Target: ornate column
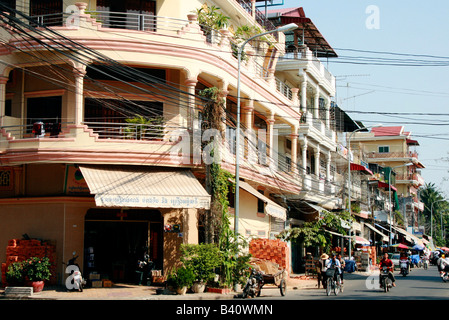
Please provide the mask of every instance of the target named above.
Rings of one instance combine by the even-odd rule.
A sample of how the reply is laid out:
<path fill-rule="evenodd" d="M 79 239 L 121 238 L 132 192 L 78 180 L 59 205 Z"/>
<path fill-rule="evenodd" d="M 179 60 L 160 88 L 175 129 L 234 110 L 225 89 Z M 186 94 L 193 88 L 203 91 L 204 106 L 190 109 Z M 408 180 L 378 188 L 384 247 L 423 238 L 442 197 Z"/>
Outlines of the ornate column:
<path fill-rule="evenodd" d="M 317 85 L 315 94 L 314 95 L 314 102 L 313 111 L 314 117 L 315 119 L 319 119 L 319 104 L 320 90 L 319 85 Z"/>
<path fill-rule="evenodd" d="M 268 151 L 269 163 L 273 162 L 275 158 L 275 152 L 274 154 L 275 149 L 274 138 L 274 129 L 275 117 L 274 119 L 275 114 L 273 113 L 272 112 L 266 120 L 267 126 L 267 147 Z"/>
<path fill-rule="evenodd" d="M 299 91 L 299 88 L 293 88 L 291 89 L 292 93 L 292 107 L 295 111 L 300 112 L 300 103 L 298 95 Z"/>
<path fill-rule="evenodd" d="M 303 112 L 307 112 L 307 77 L 304 73 L 303 77 L 303 81 L 301 85 L 301 100 L 300 105 L 301 109 Z"/>
<path fill-rule="evenodd" d="M 185 80 L 185 84 L 187 87 L 188 96 L 187 127 L 190 132 L 193 129 L 195 116 L 195 88 L 198 81 L 196 77 L 194 78 L 189 78 Z"/>
<path fill-rule="evenodd" d="M 73 71 L 75 79 L 75 100 L 74 121 L 76 126 L 81 125 L 84 120 L 84 93 L 83 95 L 84 87 L 84 77 L 86 74 L 86 64 L 81 64 L 75 61 Z"/>
<path fill-rule="evenodd" d="M 315 157 L 315 170 L 314 174 L 319 178 L 320 168 L 320 148 L 321 147 L 317 146 L 314 153 Z"/>
<path fill-rule="evenodd" d="M 291 172 L 294 173 L 298 173 L 297 164 L 297 154 L 298 134 L 298 129 L 297 127 L 293 127 L 292 129 L 292 133 L 290 134 L 291 140 Z"/>
<path fill-rule="evenodd" d="M 326 180 L 329 181 L 330 181 L 331 172 L 330 168 L 331 170 L 331 154 L 330 150 L 327 154 L 326 163 Z"/>
<path fill-rule="evenodd" d="M 7 83 L 9 78 L 4 76 L 0 76 L 0 126 L 3 126 L 4 124 L 5 111 L 6 91 L 6 83 Z"/>
<path fill-rule="evenodd" d="M 325 120 L 326 128 L 329 129 L 330 129 L 330 106 L 331 102 L 330 97 L 326 97 L 325 103 L 326 102 L 325 106 L 326 114 L 326 122 Z"/>
<path fill-rule="evenodd" d="M 305 175 L 307 171 L 307 153 L 308 143 L 307 138 L 303 137 L 305 138 L 301 141 L 303 142 L 301 146 L 302 158 L 302 165 L 304 173 Z"/>

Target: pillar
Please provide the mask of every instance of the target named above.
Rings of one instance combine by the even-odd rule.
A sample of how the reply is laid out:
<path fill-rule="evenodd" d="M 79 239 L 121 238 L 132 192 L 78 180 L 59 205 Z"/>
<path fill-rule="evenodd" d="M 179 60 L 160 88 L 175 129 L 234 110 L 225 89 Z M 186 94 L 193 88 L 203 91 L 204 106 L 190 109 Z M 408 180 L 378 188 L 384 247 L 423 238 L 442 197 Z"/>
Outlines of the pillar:
<path fill-rule="evenodd" d="M 325 120 L 326 128 L 329 129 L 330 129 L 330 106 L 331 102 L 330 97 L 327 97 L 325 101 L 326 118 Z"/>
<path fill-rule="evenodd" d="M 301 110 L 304 112 L 308 111 L 307 110 L 307 79 L 306 75 L 303 75 L 303 81 L 301 85 L 301 104 L 300 102 Z"/>
<path fill-rule="evenodd" d="M 331 165 L 331 154 L 330 150 L 327 154 L 326 163 L 326 180 L 328 181 L 332 180 L 330 179 L 331 175 L 331 169 L 330 171 Z"/>
<path fill-rule="evenodd" d="M 293 88 L 291 89 L 292 95 L 292 107 L 295 111 L 300 112 L 300 103 L 298 95 L 299 91 L 299 88 Z"/>
<path fill-rule="evenodd" d="M 292 173 L 296 173 L 298 172 L 297 167 L 297 151 L 298 135 L 297 131 L 298 131 L 297 127 L 293 127 L 292 129 L 292 133 L 290 134 L 291 140 L 291 171 Z"/>
<path fill-rule="evenodd" d="M 4 76 L 0 76 L 0 126 L 3 126 L 4 124 L 5 111 L 6 91 L 6 83 L 7 83 L 9 78 Z"/>
<path fill-rule="evenodd" d="M 81 125 L 84 120 L 84 93 L 83 95 L 84 87 L 84 77 L 86 74 L 86 64 L 75 63 L 73 70 L 75 79 L 75 118 L 74 116 L 75 125 Z"/>
<path fill-rule="evenodd" d="M 302 158 L 302 166 L 305 174 L 307 171 L 307 151 L 308 143 L 307 138 L 304 138 L 301 146 Z"/>
<path fill-rule="evenodd" d="M 314 95 L 314 108 L 313 112 L 314 116 L 315 119 L 319 119 L 319 104 L 320 90 L 318 85 L 316 88 L 316 91 Z"/>
<path fill-rule="evenodd" d="M 274 144 L 274 124 L 275 122 L 274 113 L 271 113 L 269 117 L 266 119 L 267 127 L 267 143 L 268 155 L 270 160 L 268 161 L 272 161 L 274 158 L 275 145 Z"/>
<path fill-rule="evenodd" d="M 318 177 L 319 177 L 320 169 L 320 148 L 318 145 L 315 150 L 315 170 L 314 174 Z"/>
<path fill-rule="evenodd" d="M 194 78 L 190 78 L 185 80 L 185 84 L 187 87 L 188 96 L 187 127 L 190 132 L 193 128 L 193 125 L 195 117 L 195 88 L 198 81 L 196 77 Z"/>

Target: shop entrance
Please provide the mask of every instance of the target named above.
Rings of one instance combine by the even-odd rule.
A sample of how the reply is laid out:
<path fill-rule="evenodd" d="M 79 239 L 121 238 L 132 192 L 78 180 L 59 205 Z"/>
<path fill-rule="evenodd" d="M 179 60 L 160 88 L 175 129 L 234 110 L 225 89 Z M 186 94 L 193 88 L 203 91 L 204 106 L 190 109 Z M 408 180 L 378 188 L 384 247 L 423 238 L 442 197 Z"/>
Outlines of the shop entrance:
<path fill-rule="evenodd" d="M 161 270 L 163 266 L 162 263 L 163 259 L 162 216 L 160 212 L 156 210 L 148 210 L 98 209 L 89 209 L 85 218 L 85 231 L 84 246 L 85 250 L 84 263 L 84 272 L 87 276 L 92 272 L 97 272 L 102 276 L 110 279 L 115 282 L 130 283 L 134 283 L 135 279 L 135 273 L 137 266 L 137 261 L 142 260 L 145 253 L 149 254 L 150 260 L 154 262 L 156 269 Z"/>

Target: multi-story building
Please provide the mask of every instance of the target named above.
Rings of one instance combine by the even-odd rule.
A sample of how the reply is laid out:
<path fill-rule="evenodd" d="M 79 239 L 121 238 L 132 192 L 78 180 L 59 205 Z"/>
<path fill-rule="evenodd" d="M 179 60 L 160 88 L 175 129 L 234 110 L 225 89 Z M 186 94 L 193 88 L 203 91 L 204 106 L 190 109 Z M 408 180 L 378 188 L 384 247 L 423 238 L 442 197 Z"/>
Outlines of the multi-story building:
<path fill-rule="evenodd" d="M 418 199 L 418 189 L 425 184 L 419 170 L 425 167 L 418 158 L 418 154 L 414 147 L 419 145 L 418 141 L 412 138 L 411 133 L 404 131 L 404 126 L 396 126 L 394 127 L 378 127 L 372 128 L 370 132 L 360 132 L 355 134 L 351 141 L 351 148 L 360 150 L 365 154 L 367 163 L 371 166 L 375 164 L 384 168 L 385 178 L 382 184 L 387 189 L 393 190 L 392 202 L 397 204 L 391 210 L 397 210 L 402 214 L 404 221 L 404 226 L 412 233 L 418 230 L 418 213 L 424 210 L 423 204 Z M 391 187 L 389 184 L 389 178 L 391 178 Z"/>
<path fill-rule="evenodd" d="M 239 232 L 249 237 L 268 237 L 284 227 L 286 209 L 272 200 L 281 200 L 302 190 L 302 175 L 296 163 L 299 140 L 305 138 L 301 128 L 300 99 L 305 112 L 306 104 L 324 97 L 327 113 L 329 97 L 334 93 L 333 79 L 311 55 L 310 50 L 304 47 L 303 69 L 308 66 L 313 69 L 304 75 L 303 98 L 299 99 L 295 90 L 285 83 L 295 72 L 276 73 L 278 58 L 285 53 L 285 38 L 283 33 L 274 33 L 247 45 L 241 69 L 241 82 L 237 81 L 238 65 L 234 49 L 242 40 L 236 36 L 238 30 L 257 30 L 275 28 L 249 1 L 210 1 L 207 8 L 204 1 L 150 0 L 135 3 L 130 1 L 98 0 L 87 3 L 57 0 L 32 0 L 25 2 L 10 0 L 1 4 L 0 53 L 0 154 L 1 168 L 0 205 L 0 260 L 5 262 L 5 249 L 10 239 L 20 239 L 22 235 L 55 241 L 58 267 L 76 251 L 85 272 L 92 270 L 110 274 L 112 280 L 123 281 L 131 279 L 137 261 L 146 252 L 165 274 L 177 263 L 180 243 L 198 243 L 202 238 L 202 213 L 210 207 L 210 196 L 206 189 L 206 175 L 201 149 L 201 123 L 204 100 L 198 95 L 202 89 L 217 87 L 225 103 L 221 119 L 226 130 L 227 147 L 221 162 L 223 168 L 233 173 L 235 169 L 235 144 L 232 140 L 237 112 L 237 86 L 241 87 L 241 123 L 245 130 L 240 167 L 241 189 Z M 308 149 L 303 148 L 301 160 L 304 168 L 315 165 L 310 173 L 319 176 L 323 154 L 329 170 L 328 154 L 334 145 L 328 124 L 311 121 L 314 114 L 309 111 L 306 118 Z M 200 25 L 199 21 L 206 8 L 226 22 L 221 25 Z M 58 268 L 60 281 L 64 280 L 64 270 Z M 318 134 L 327 139 L 319 143 Z M 293 81 L 298 89 L 302 81 Z M 278 136 L 275 131 L 279 126 L 282 130 Z M 285 160 L 285 152 L 291 161 Z"/>

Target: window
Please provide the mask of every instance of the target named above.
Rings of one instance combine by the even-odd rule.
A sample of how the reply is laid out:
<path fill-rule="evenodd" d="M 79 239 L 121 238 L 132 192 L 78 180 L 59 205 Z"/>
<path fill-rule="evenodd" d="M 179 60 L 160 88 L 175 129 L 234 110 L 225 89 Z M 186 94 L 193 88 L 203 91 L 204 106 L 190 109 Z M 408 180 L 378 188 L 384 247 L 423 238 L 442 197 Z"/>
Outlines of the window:
<path fill-rule="evenodd" d="M 391 152 L 389 150 L 389 146 L 379 146 L 378 148 L 378 152 L 381 153 L 387 153 Z"/>
<path fill-rule="evenodd" d="M 264 213 L 265 211 L 265 204 L 263 200 L 259 199 L 258 200 L 257 206 L 258 210 L 258 213 Z M 263 190 L 259 190 L 257 191 L 263 195 L 264 193 L 264 191 Z"/>

